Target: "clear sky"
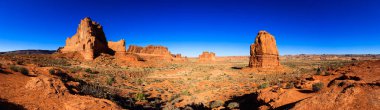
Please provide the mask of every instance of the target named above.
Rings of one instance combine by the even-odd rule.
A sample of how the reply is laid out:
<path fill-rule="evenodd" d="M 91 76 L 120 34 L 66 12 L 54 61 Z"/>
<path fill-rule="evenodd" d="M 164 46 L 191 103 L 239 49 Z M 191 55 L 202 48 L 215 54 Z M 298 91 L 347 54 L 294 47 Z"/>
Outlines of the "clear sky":
<path fill-rule="evenodd" d="M 380 54 L 380 0 L 239 0 L 143 0 L 45 0 L 0 0 L 0 51 L 6 51 L 24 49 L 48 49 L 53 50 L 65 45 L 65 39 L 75 33 L 80 19 L 88 16 L 103 25 L 107 39 L 113 41 L 125 38 L 127 46 L 131 44 L 145 46 L 150 44 L 167 46 L 172 53 L 181 53 L 186 56 L 196 56 L 203 51 L 214 51 L 218 56 L 249 55 L 249 47 L 254 40 L 258 31 L 265 30 L 274 35 L 281 55 L 292 54 L 341 54 L 345 53 L 352 54 Z"/>

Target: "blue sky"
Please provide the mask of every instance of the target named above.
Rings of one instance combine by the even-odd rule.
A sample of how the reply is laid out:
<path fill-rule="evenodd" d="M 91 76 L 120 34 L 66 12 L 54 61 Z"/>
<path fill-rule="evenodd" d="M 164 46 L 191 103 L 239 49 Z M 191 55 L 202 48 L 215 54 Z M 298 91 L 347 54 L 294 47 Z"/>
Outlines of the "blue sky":
<path fill-rule="evenodd" d="M 281 55 L 292 54 L 364 54 L 380 54 L 380 1 L 376 0 L 45 0 L 0 0 L 0 51 L 6 51 L 24 49 L 56 49 L 64 44 L 67 37 L 74 35 L 80 19 L 88 16 L 103 25 L 107 39 L 113 41 L 125 38 L 127 46 L 131 44 L 145 46 L 150 44 L 167 46 L 172 53 L 181 53 L 187 56 L 196 56 L 203 51 L 213 51 L 219 56 L 249 55 L 249 46 L 254 40 L 258 31 L 265 30 L 275 36 L 278 46 Z"/>

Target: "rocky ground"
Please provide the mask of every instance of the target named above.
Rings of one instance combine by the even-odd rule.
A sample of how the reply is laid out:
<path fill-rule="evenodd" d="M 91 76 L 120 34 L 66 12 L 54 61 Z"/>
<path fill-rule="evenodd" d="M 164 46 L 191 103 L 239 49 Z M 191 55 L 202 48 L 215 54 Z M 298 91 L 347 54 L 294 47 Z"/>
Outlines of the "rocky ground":
<path fill-rule="evenodd" d="M 194 57 L 184 61 L 145 62 L 140 64 L 126 65 L 118 63 L 112 56 L 101 56 L 92 61 L 85 61 L 64 58 L 57 55 L 0 55 L 0 81 L 0 100 L 0 108 L 31 109 L 164 109 L 168 110 L 177 109 L 290 109 L 379 109 L 379 79 L 380 61 L 342 60 L 303 60 L 297 59 L 281 60 L 281 64 L 285 67 L 283 71 L 267 73 L 247 71 L 245 69 L 249 61 L 248 57 L 230 57 L 216 58 L 216 61 L 200 63 Z"/>

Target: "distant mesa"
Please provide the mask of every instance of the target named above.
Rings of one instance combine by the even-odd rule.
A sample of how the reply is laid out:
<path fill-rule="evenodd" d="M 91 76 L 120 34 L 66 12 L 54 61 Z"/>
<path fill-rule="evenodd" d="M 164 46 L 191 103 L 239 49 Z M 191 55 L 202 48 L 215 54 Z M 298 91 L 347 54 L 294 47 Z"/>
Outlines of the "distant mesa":
<path fill-rule="evenodd" d="M 143 47 L 134 45 L 130 45 L 127 51 L 129 53 L 144 54 L 156 55 L 165 56 L 171 56 L 171 54 L 168 49 L 167 47 L 161 46 L 147 45 L 149 46 Z"/>
<path fill-rule="evenodd" d="M 275 38 L 269 33 L 265 31 L 260 31 L 257 36 L 254 44 L 251 44 L 250 49 L 250 54 L 249 67 L 254 68 L 262 69 L 263 68 L 277 68 L 281 66 L 279 60 L 279 53 L 276 44 Z"/>
<path fill-rule="evenodd" d="M 26 55 L 33 54 L 52 54 L 56 52 L 56 50 L 16 50 L 14 51 L 0 52 L 0 54 L 28 54 Z"/>
<path fill-rule="evenodd" d="M 216 53 L 212 52 L 205 51 L 200 55 L 199 56 L 198 62 L 211 62 L 215 61 L 216 57 L 215 59 L 215 54 Z"/>
<path fill-rule="evenodd" d="M 149 45 L 145 47 L 133 45 L 130 45 L 127 51 L 127 53 L 131 54 L 135 54 L 138 55 L 146 61 L 158 61 L 156 60 L 163 61 L 184 61 L 184 59 L 180 56 L 182 55 L 172 55 L 170 51 L 169 51 L 167 47 L 161 46 Z"/>
<path fill-rule="evenodd" d="M 98 56 L 102 53 L 114 55 L 114 54 L 118 55 L 122 55 L 126 52 L 125 49 L 125 40 L 121 40 L 117 42 L 107 42 L 105 34 L 104 34 L 102 26 L 98 23 L 94 21 L 93 21 L 88 17 L 84 18 L 84 20 L 83 18 L 78 26 L 76 34 L 74 34 L 71 38 L 67 38 L 66 43 L 66 45 L 58 50 L 59 53 L 64 53 L 77 52 L 81 54 L 85 60 L 92 60 Z"/>

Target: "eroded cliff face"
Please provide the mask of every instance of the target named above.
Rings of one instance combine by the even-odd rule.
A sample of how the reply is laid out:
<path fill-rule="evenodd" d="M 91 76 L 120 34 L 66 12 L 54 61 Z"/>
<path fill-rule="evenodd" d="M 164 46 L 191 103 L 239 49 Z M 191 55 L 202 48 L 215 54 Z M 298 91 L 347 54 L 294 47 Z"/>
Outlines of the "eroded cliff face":
<path fill-rule="evenodd" d="M 132 45 L 130 45 L 127 52 L 130 53 L 145 54 L 158 55 L 167 56 L 171 56 L 171 54 L 168 49 L 167 47 L 161 46 L 157 46 L 151 45 L 144 47 Z"/>
<path fill-rule="evenodd" d="M 89 17 L 83 18 L 78 26 L 77 31 L 71 38 L 67 38 L 66 43 L 66 45 L 62 48 L 58 50 L 58 52 L 63 53 L 67 53 L 76 52 L 82 55 L 85 60 L 92 60 L 98 56 L 102 53 L 113 55 L 115 54 L 118 56 L 124 56 L 125 53 L 126 55 L 125 40 L 123 40 L 123 39 L 117 42 L 107 42 L 107 40 L 102 27 L 99 23 L 92 21 Z"/>
<path fill-rule="evenodd" d="M 125 41 L 126 40 L 122 39 L 116 42 L 109 41 L 108 43 L 108 47 L 113 50 L 115 55 L 117 56 L 121 56 L 126 55 L 126 50 Z"/>
<path fill-rule="evenodd" d="M 279 57 L 279 53 L 277 48 L 275 39 L 272 35 L 265 31 L 260 31 L 257 36 L 255 40 L 255 43 L 250 46 L 250 54 L 249 67 L 254 68 L 273 68 L 280 67 Z"/>
<path fill-rule="evenodd" d="M 199 56 L 199 60 L 197 61 L 202 62 L 210 62 L 215 61 L 215 53 L 211 52 L 204 52 L 200 55 Z"/>

